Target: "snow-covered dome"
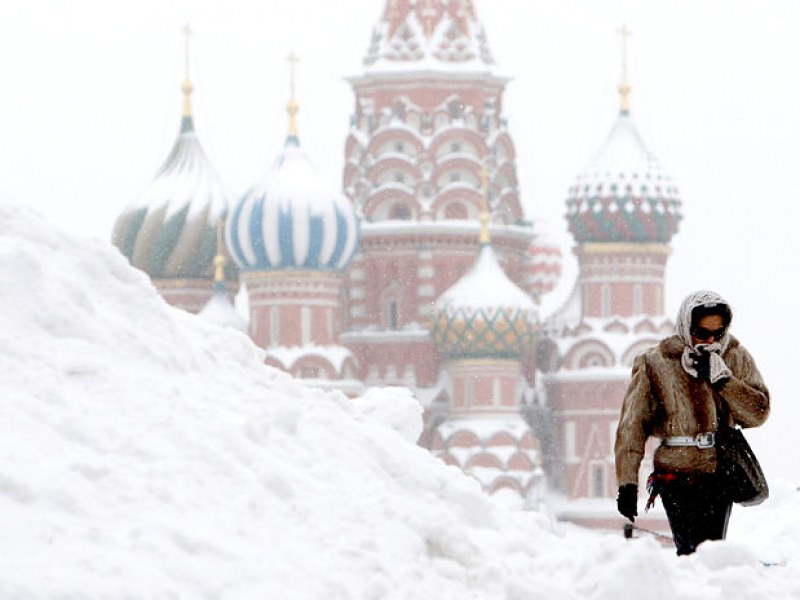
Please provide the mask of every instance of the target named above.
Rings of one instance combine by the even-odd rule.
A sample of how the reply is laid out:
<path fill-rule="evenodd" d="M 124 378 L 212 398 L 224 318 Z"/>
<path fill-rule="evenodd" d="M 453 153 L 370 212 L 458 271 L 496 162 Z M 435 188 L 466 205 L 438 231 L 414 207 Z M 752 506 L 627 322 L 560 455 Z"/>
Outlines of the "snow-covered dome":
<path fill-rule="evenodd" d="M 645 146 L 627 110 L 622 110 L 602 148 L 577 177 L 569 191 L 567 202 L 567 218 L 570 230 L 577 242 L 644 242 L 667 243 L 676 232 L 681 217 L 680 208 L 681 204 L 677 188 L 668 175 L 663 171 L 656 158 Z"/>
<path fill-rule="evenodd" d="M 562 272 L 562 255 L 560 247 L 546 229 L 538 233 L 528 250 L 530 258 L 527 264 L 525 282 L 525 288 L 531 292 L 534 298 L 540 299 L 543 295 L 553 290 L 560 280 Z M 540 229 L 546 226 L 543 221 L 537 221 L 535 228 Z"/>
<path fill-rule="evenodd" d="M 433 339 L 448 356 L 454 358 L 483 357 L 520 357 L 528 350 L 533 340 L 534 330 L 538 316 L 534 301 L 508 277 L 499 264 L 491 245 L 483 244 L 472 269 L 440 296 L 436 306 L 436 313 L 432 327 Z"/>
<path fill-rule="evenodd" d="M 231 255 L 242 269 L 253 271 L 278 270 L 342 270 L 346 268 L 357 249 L 359 234 L 359 222 L 354 207 L 344 194 L 328 185 L 313 166 L 302 149 L 296 135 L 290 135 L 280 153 L 263 179 L 247 192 L 235 206 L 227 223 L 226 240 Z"/>
<path fill-rule="evenodd" d="M 113 234 L 113 242 L 134 266 L 144 271 L 153 279 L 213 279 L 213 261 L 216 249 L 216 228 L 219 220 L 225 220 L 228 203 L 228 195 L 224 186 L 204 153 L 195 132 L 191 114 L 183 116 L 179 134 L 167 158 L 146 190 L 120 214 L 116 221 Z M 236 280 L 236 269 L 232 266 L 226 270 L 226 280 Z"/>

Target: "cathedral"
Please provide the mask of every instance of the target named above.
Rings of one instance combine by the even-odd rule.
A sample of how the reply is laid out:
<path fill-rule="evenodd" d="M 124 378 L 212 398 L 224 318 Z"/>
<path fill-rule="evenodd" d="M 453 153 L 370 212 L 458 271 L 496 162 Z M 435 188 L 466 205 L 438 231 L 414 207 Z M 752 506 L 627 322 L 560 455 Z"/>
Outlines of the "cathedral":
<path fill-rule="evenodd" d="M 183 111 L 175 144 L 145 192 L 118 215 L 112 241 L 134 266 L 146 272 L 164 299 L 174 306 L 246 332 L 265 353 L 265 362 L 313 385 L 355 396 L 372 386 L 408 386 L 423 406 L 425 427 L 418 444 L 477 479 L 489 494 L 509 494 L 530 506 L 555 497 L 558 517 L 591 526 L 612 526 L 619 521 L 610 498 L 617 495 L 612 454 L 616 424 L 634 356 L 672 332 L 672 322 L 663 314 L 665 266 L 681 216 L 678 190 L 640 138 L 629 111 L 630 86 L 624 71 L 619 89 L 620 109 L 605 143 L 565 189 L 565 209 L 579 270 L 571 296 L 553 315 L 540 314 L 541 299 L 560 281 L 562 250 L 546 241 L 522 206 L 512 129 L 503 112 L 506 78 L 500 75 L 472 0 L 388 0 L 369 40 L 360 73 L 349 79 L 354 99 L 340 185 L 323 179 L 304 150 L 297 122 L 298 102 L 291 85 L 285 144 L 270 166 L 241 196 L 230 196 L 204 153 L 193 121 L 189 72 L 182 86 Z M 248 314 L 237 313 L 231 299 L 244 296 Z"/>

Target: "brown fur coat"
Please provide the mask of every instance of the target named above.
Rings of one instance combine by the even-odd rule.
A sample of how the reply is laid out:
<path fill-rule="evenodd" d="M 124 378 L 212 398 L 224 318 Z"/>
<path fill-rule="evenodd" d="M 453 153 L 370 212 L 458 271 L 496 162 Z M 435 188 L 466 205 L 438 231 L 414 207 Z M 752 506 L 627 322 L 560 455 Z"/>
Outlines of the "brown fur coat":
<path fill-rule="evenodd" d="M 681 366 L 681 357 L 685 344 L 677 334 L 665 339 L 657 346 L 638 356 L 634 362 L 631 381 L 625 396 L 616 437 L 615 452 L 618 485 L 638 484 L 638 472 L 648 437 L 693 436 L 699 433 L 716 431 L 718 412 L 722 421 L 730 426 L 737 424 L 743 427 L 757 427 L 766 420 L 770 408 L 768 391 L 750 353 L 733 336 L 721 357 L 734 374 L 721 390 L 715 390 L 707 381 L 700 381 L 690 376 Z M 654 459 L 656 470 L 676 472 L 713 473 L 716 468 L 716 449 L 662 445 L 657 448 Z"/>

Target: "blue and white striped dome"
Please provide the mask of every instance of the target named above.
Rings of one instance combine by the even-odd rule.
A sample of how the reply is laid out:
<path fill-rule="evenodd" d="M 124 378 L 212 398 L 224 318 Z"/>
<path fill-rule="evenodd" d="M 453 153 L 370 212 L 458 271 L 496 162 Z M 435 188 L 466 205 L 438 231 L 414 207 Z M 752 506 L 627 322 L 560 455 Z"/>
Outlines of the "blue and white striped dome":
<path fill-rule="evenodd" d="M 242 270 L 253 271 L 298 270 L 344 270 L 356 252 L 359 236 L 359 225 L 354 206 L 344 194 L 332 189 L 325 183 L 301 148 L 297 136 L 290 136 L 265 177 L 249 191 L 234 207 L 227 222 L 226 239 L 230 254 Z"/>

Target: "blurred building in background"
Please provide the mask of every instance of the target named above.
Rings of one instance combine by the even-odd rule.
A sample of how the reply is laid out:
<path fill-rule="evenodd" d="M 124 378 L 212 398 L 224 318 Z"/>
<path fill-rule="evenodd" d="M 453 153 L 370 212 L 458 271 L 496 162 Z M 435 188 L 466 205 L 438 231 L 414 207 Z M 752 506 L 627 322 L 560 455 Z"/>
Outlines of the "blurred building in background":
<path fill-rule="evenodd" d="M 478 479 L 488 492 L 508 494 L 534 504 L 550 491 L 561 517 L 598 527 L 615 523 L 613 441 L 619 410 L 634 356 L 673 330 L 663 311 L 664 268 L 681 213 L 676 189 L 641 140 L 630 118 L 627 74 L 622 75 L 620 113 L 604 146 L 575 180 L 567 199 L 567 217 L 579 266 L 578 281 L 565 305 L 547 318 L 540 317 L 540 299 L 555 287 L 561 274 L 561 250 L 543 236 L 533 215 L 524 215 L 517 180 L 516 154 L 510 128 L 503 114 L 503 95 L 508 79 L 498 69 L 471 0 L 388 0 L 372 35 L 360 74 L 349 79 L 356 100 L 345 145 L 343 189 L 323 181 L 300 146 L 294 91 L 289 102 L 289 129 L 286 144 L 268 172 L 245 194 L 231 204 L 201 150 L 191 122 L 189 77 L 184 84 L 184 115 L 177 144 L 147 192 L 118 218 L 113 240 L 134 265 L 149 273 L 167 302 L 221 322 L 239 323 L 230 299 L 241 282 L 249 334 L 266 353 L 267 362 L 315 385 L 355 395 L 368 386 L 401 385 L 411 388 L 425 408 L 425 428 L 419 443 Z M 216 243 L 220 221 L 225 220 L 225 244 Z"/>

